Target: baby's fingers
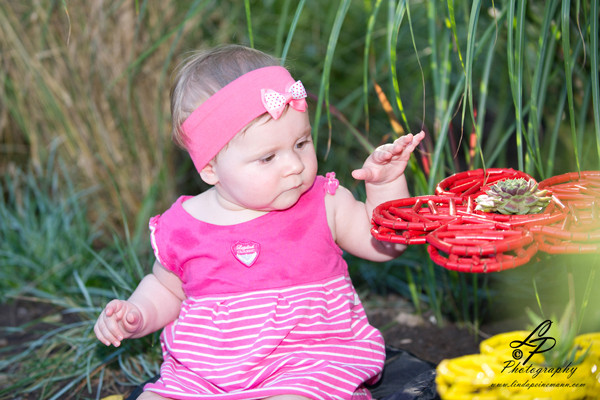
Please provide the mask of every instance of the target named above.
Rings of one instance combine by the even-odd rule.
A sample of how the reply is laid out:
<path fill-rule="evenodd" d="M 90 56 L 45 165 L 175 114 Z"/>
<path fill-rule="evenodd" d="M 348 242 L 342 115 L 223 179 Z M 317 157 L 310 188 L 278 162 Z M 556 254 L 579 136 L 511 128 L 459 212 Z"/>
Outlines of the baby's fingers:
<path fill-rule="evenodd" d="M 374 176 L 373 171 L 372 173 L 371 169 L 365 168 L 361 168 L 359 169 L 353 170 L 351 174 L 352 174 L 353 178 L 357 180 L 361 180 L 368 181 L 373 180 Z"/>
<path fill-rule="evenodd" d="M 417 146 L 418 146 L 425 136 L 425 133 L 421 130 L 418 134 L 414 135 L 412 135 L 412 137 L 410 141 L 405 148 L 405 150 L 407 150 L 412 153 Z"/>
<path fill-rule="evenodd" d="M 414 140 L 413 141 L 414 136 L 411 134 L 407 134 L 397 139 L 392 143 L 385 144 L 376 148 L 372 155 L 373 162 L 380 164 L 385 164 L 394 159 L 408 159 L 408 158 L 418 143 L 413 144 Z"/>
<path fill-rule="evenodd" d="M 116 316 L 116 318 L 122 318 L 124 310 L 124 302 L 121 300 L 116 299 L 111 301 L 106 305 L 106 306 L 103 312 L 107 317 L 111 317 Z"/>
<path fill-rule="evenodd" d="M 415 135 L 408 134 L 401 137 L 396 140 L 393 144 L 393 148 L 392 152 L 396 155 L 405 155 L 410 156 L 410 155 L 418 145 L 424 137 L 425 135 L 423 131 L 422 131 Z"/>
<path fill-rule="evenodd" d="M 121 300 L 116 299 L 109 302 L 98 319 L 94 328 L 97 338 L 102 342 L 107 345 L 113 344 L 114 346 L 118 347 L 126 334 L 136 329 L 140 319 L 139 314 L 136 310 L 130 310 L 126 302 Z M 132 317 L 128 315 L 133 313 L 137 314 Z M 132 329 L 132 324 L 136 325 Z"/>
<path fill-rule="evenodd" d="M 118 327 L 119 326 L 115 324 L 114 320 L 106 318 L 105 316 L 101 315 L 94 327 L 94 331 L 97 337 L 101 342 L 107 346 L 114 345 L 115 347 L 119 347 L 122 340 L 123 340 L 123 336 Z"/>

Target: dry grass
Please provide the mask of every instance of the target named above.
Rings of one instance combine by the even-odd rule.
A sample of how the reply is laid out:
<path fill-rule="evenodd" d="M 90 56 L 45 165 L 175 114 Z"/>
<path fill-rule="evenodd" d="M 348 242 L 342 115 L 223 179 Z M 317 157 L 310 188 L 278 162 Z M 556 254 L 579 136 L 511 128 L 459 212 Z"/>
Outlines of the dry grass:
<path fill-rule="evenodd" d="M 171 152 L 166 150 L 169 139 L 168 112 L 168 89 L 164 74 L 168 46 L 159 47 L 136 64 L 140 57 L 158 38 L 156 28 L 164 26 L 163 18 L 168 20 L 172 13 L 166 4 L 149 9 L 142 24 L 132 2 L 112 1 L 109 8 L 104 0 L 69 3 L 68 9 L 58 6 L 50 8 L 46 2 L 34 2 L 34 8 L 9 1 L 0 7 L 0 32 L 2 95 L 4 105 L 0 120 L 0 137 L 10 161 L 21 162 L 27 158 L 35 165 L 42 165 L 52 142 L 60 142 L 61 157 L 78 172 L 74 179 L 89 185 L 101 184 L 93 206 L 94 218 L 105 216 L 114 224 L 121 219 L 121 204 L 126 215 L 133 215 L 140 209 L 145 197 L 159 183 L 161 192 L 167 196 L 173 189 L 173 180 L 156 179 L 170 163 Z"/>

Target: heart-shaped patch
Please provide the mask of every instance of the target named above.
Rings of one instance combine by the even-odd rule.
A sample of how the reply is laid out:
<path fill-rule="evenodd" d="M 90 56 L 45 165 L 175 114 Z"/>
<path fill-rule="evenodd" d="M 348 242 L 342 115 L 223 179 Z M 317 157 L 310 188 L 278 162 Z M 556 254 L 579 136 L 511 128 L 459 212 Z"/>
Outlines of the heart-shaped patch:
<path fill-rule="evenodd" d="M 247 267 L 251 267 L 256 261 L 260 253 L 260 244 L 252 241 L 236 241 L 231 247 L 232 253 L 237 260 Z"/>

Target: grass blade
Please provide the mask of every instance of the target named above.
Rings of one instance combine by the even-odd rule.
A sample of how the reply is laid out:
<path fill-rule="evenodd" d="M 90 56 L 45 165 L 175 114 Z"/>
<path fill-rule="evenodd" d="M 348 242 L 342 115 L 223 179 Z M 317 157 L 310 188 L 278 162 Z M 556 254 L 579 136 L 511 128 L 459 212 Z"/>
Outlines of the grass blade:
<path fill-rule="evenodd" d="M 458 101 L 464 88 L 465 82 L 465 76 L 463 75 L 456 85 L 447 105 L 445 112 L 442 117 L 438 136 L 433 155 L 431 167 L 431 173 L 428 182 L 428 193 L 434 193 L 435 186 L 441 179 L 443 171 L 443 151 L 447 147 L 449 127 L 454 108 Z"/>
<path fill-rule="evenodd" d="M 283 43 L 284 35 L 286 31 L 287 22 L 290 6 L 291 0 L 284 0 L 282 10 L 279 16 L 279 21 L 277 25 L 277 29 L 275 39 L 275 47 L 274 54 L 281 56 L 283 49 Z"/>
<path fill-rule="evenodd" d="M 251 48 L 254 48 L 254 37 L 252 27 L 252 20 L 251 15 L 250 0 L 245 0 L 244 3 L 245 7 L 245 11 L 247 26 L 249 39 L 249 43 Z"/>
<path fill-rule="evenodd" d="M 523 49 L 526 0 L 508 1 L 508 12 L 507 51 L 509 77 L 515 110 L 516 126 L 516 138 L 518 165 L 519 170 L 525 171 L 523 137 L 523 106 L 522 101 L 523 79 Z M 518 4 L 518 13 L 515 20 L 515 5 Z"/>
<path fill-rule="evenodd" d="M 577 171 L 581 171 L 580 152 L 577 143 L 577 132 L 575 118 L 574 98 L 573 89 L 573 73 L 572 50 L 570 40 L 570 0 L 562 0 L 561 19 L 561 25 L 562 45 L 564 61 L 564 70 L 567 92 L 567 96 L 569 115 L 571 138 L 573 145 L 575 161 L 576 163 Z"/>
<path fill-rule="evenodd" d="M 468 106 L 472 121 L 475 122 L 473 106 L 473 93 L 472 88 L 473 66 L 475 55 L 475 42 L 477 37 L 476 33 L 481 6 L 481 1 L 477 0 L 472 3 L 471 11 L 469 17 L 466 57 L 466 63 L 463 65 L 465 74 L 465 85 L 463 95 L 463 108 L 461 126 L 461 133 L 463 129 L 465 121 L 465 113 Z M 478 154 L 482 155 L 480 143 L 479 140 L 477 144 Z M 480 134 L 476 133 L 476 137 L 480 137 Z M 481 159 L 483 164 L 484 162 L 483 157 Z M 471 164 L 472 160 L 469 160 L 469 164 Z"/>
<path fill-rule="evenodd" d="M 407 3 L 406 12 L 409 25 L 409 29 L 411 36 L 411 40 L 416 59 L 419 69 L 421 77 L 422 93 L 422 129 L 424 125 L 426 118 L 426 103 L 425 78 L 424 73 L 416 43 L 410 11 L 409 3 Z"/>
<path fill-rule="evenodd" d="M 598 1 L 591 1 L 590 20 L 590 55 L 591 73 L 592 107 L 596 137 L 596 146 L 598 155 L 598 159 L 600 159 L 600 99 L 599 76 L 598 72 L 600 68 L 598 60 L 598 55 L 600 51 L 598 38 L 599 34 L 599 27 L 598 29 L 600 15 L 598 9 Z"/>
<path fill-rule="evenodd" d="M 296 11 L 288 32 L 287 38 L 281 56 L 281 65 L 284 65 L 286 60 L 287 56 L 299 19 L 302 13 L 303 8 L 305 4 L 305 0 L 300 0 L 296 9 Z"/>
<path fill-rule="evenodd" d="M 530 148 L 532 151 L 537 171 L 543 177 L 544 175 L 542 157 L 539 141 L 539 128 L 541 124 L 542 111 L 544 95 L 541 93 L 547 89 L 543 84 L 546 76 L 544 72 L 547 62 L 546 56 L 550 42 L 550 47 L 554 41 L 551 36 L 551 28 L 552 18 L 558 5 L 558 0 L 550 0 L 546 4 L 538 41 L 538 53 L 536 59 L 530 98 L 530 117 L 528 121 L 528 129 Z"/>
<path fill-rule="evenodd" d="M 363 55 L 363 87 L 364 107 L 366 126 L 366 131 L 368 134 L 370 130 L 369 125 L 369 105 L 368 101 L 370 84 L 369 83 L 369 61 L 372 48 L 373 32 L 380 7 L 382 3 L 382 0 L 377 0 L 368 19 L 367 26 L 367 31 L 365 37 L 365 43 Z"/>
<path fill-rule="evenodd" d="M 454 0 L 447 0 L 448 12 L 448 19 L 454 39 L 454 42 L 456 46 L 456 51 L 458 54 L 459 59 L 462 66 L 463 71 L 467 72 L 466 71 L 465 63 L 463 61 L 462 53 L 460 49 L 460 41 L 457 32 L 457 28 L 455 14 L 454 4 Z"/>
<path fill-rule="evenodd" d="M 350 0 L 343 0 L 339 4 L 327 46 L 327 48 L 321 80 L 315 116 L 315 122 L 313 130 L 314 144 L 318 142 L 319 127 L 323 106 L 325 104 L 329 133 L 331 135 L 332 128 L 329 95 L 331 68 L 334 58 L 335 49 L 339 39 L 341 28 L 350 5 Z"/>
<path fill-rule="evenodd" d="M 397 69 L 397 50 L 399 30 L 406 10 L 407 2 L 406 0 L 400 0 L 397 5 L 394 13 L 393 24 L 389 33 L 389 43 L 388 47 L 390 59 L 390 66 L 394 95 L 399 112 L 405 125 L 406 131 L 410 132 L 410 128 L 407 119 L 401 97 Z"/>
<path fill-rule="evenodd" d="M 429 46 L 432 50 L 431 61 L 430 66 L 433 83 L 433 95 L 435 103 L 435 113 L 433 127 L 435 135 L 439 132 L 441 124 L 441 119 L 447 105 L 450 82 L 450 78 L 452 71 L 452 64 L 450 61 L 450 55 L 452 48 L 451 32 L 447 30 L 439 31 L 438 26 L 438 18 L 435 1 L 428 1 L 428 40 Z M 441 43 L 438 46 L 438 37 Z"/>
<path fill-rule="evenodd" d="M 478 111 L 476 116 L 477 120 L 475 128 L 475 133 L 477 137 L 477 147 L 480 154 L 480 160 L 485 167 L 485 158 L 483 150 L 481 147 L 486 111 L 486 105 L 488 97 L 488 86 L 492 62 L 494 59 L 494 47 L 489 45 L 484 65 L 481 80 L 479 87 L 479 94 L 480 96 L 477 108 Z M 475 158 L 473 166 L 477 168 L 479 167 L 476 159 Z"/>
<path fill-rule="evenodd" d="M 550 145 L 547 158 L 548 158 L 546 166 L 546 176 L 550 176 L 554 174 L 555 161 L 557 144 L 559 143 L 558 138 L 560 126 L 560 122 L 564 114 L 565 104 L 567 100 L 567 90 L 564 86 L 560 96 L 555 115 L 556 115 L 553 129 L 549 135 L 550 139 L 549 141 Z"/>

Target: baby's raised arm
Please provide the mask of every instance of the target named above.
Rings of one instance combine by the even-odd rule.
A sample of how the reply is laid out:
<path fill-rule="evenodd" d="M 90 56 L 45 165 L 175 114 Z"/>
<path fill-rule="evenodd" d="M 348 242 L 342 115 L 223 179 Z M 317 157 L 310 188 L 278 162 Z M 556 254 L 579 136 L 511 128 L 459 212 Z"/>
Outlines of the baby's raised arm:
<path fill-rule="evenodd" d="M 178 317 L 180 311 L 181 303 L 185 297 L 182 289 L 181 280 L 174 274 L 167 270 L 159 263 L 155 262 L 152 273 L 144 277 L 134 292 L 128 300 L 113 300 L 107 304 L 95 324 L 94 331 L 98 339 L 107 346 L 111 344 L 118 347 L 124 339 L 142 337 L 163 327 Z"/>
<path fill-rule="evenodd" d="M 378 147 L 367 159 L 361 168 L 352 172 L 353 177 L 358 180 L 364 180 L 367 194 L 366 204 L 369 217 L 376 206 L 386 201 L 409 197 L 409 192 L 404 172 L 411 155 L 425 135 L 421 130 L 417 135 L 407 134 L 390 143 Z"/>
<path fill-rule="evenodd" d="M 412 153 L 424 137 L 424 131 L 415 135 L 408 134 L 401 137 L 392 143 L 386 144 L 379 147 L 368 157 L 362 167 L 352 172 L 353 177 L 358 180 L 364 180 L 367 196 L 365 204 L 356 200 L 348 190 L 342 187 L 335 195 L 326 198 L 330 225 L 336 242 L 345 250 L 359 257 L 375 261 L 386 261 L 395 257 L 403 252 L 406 246 L 380 242 L 373 238 L 370 233 L 372 213 L 375 207 L 384 202 L 396 199 L 410 197 L 404 172 Z"/>

